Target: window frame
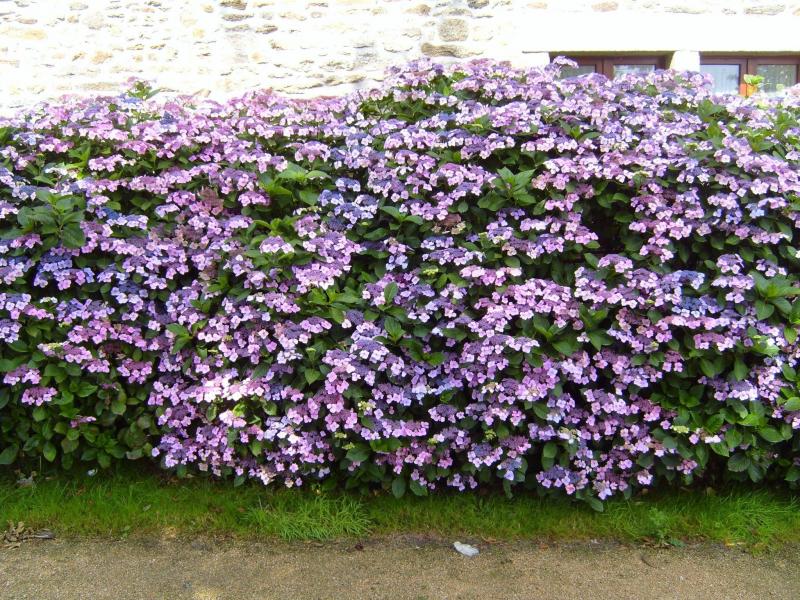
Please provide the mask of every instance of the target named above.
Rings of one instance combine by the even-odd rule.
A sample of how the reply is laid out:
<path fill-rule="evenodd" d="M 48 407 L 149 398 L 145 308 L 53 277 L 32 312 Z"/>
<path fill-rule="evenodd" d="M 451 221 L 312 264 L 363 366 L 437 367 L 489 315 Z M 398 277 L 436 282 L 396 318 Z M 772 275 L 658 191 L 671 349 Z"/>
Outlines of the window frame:
<path fill-rule="evenodd" d="M 743 96 L 751 96 L 755 91 L 754 87 L 746 84 L 744 80 L 745 75 L 755 75 L 759 65 L 795 65 L 795 84 L 800 83 L 800 55 L 755 55 L 700 53 L 700 65 L 739 65 L 739 94 Z"/>
<path fill-rule="evenodd" d="M 563 56 L 575 62 L 580 66 L 593 66 L 596 72 L 604 75 L 610 79 L 614 79 L 614 67 L 617 65 L 627 64 L 632 65 L 652 65 L 655 70 L 667 68 L 667 56 L 662 54 L 648 55 L 639 54 L 635 55 L 607 55 L 603 54 L 593 55 L 573 55 L 566 53 L 554 53 L 559 56 Z"/>

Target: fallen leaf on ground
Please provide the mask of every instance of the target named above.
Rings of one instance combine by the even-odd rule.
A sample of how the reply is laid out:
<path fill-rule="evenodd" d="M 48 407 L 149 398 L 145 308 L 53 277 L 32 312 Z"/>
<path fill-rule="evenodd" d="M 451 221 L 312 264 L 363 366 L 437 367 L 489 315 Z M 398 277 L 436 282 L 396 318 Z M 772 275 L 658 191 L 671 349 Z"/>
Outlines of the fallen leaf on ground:
<path fill-rule="evenodd" d="M 25 526 L 24 522 L 17 522 L 9 521 L 7 527 L 2 536 L 3 547 L 7 549 L 19 548 L 22 542 L 32 539 L 41 539 L 46 540 L 55 539 L 55 535 L 51 530 L 45 529 L 35 531 L 30 528 Z"/>

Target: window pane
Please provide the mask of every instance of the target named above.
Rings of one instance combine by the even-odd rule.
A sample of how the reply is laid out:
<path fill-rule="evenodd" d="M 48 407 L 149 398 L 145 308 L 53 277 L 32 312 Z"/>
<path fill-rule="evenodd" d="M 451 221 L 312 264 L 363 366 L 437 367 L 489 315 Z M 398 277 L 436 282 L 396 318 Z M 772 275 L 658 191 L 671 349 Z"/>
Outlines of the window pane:
<path fill-rule="evenodd" d="M 562 78 L 574 77 L 582 75 L 594 73 L 596 68 L 592 65 L 582 65 L 574 68 L 568 67 L 562 68 L 561 73 Z"/>
<path fill-rule="evenodd" d="M 797 69 L 795 65 L 775 64 L 764 64 L 756 66 L 756 74 L 765 78 L 761 86 L 762 91 L 769 93 L 773 93 L 778 92 L 787 87 L 793 86 L 796 82 L 796 73 Z"/>
<path fill-rule="evenodd" d="M 637 74 L 642 75 L 651 72 L 655 70 L 655 65 L 649 64 L 614 64 L 613 69 L 614 77 L 631 74 Z"/>
<path fill-rule="evenodd" d="M 712 75 L 713 80 L 713 84 L 712 88 L 714 92 L 724 94 L 731 93 L 735 94 L 739 92 L 740 69 L 739 65 L 723 64 L 716 65 L 710 64 L 705 64 L 701 66 L 701 73 Z"/>

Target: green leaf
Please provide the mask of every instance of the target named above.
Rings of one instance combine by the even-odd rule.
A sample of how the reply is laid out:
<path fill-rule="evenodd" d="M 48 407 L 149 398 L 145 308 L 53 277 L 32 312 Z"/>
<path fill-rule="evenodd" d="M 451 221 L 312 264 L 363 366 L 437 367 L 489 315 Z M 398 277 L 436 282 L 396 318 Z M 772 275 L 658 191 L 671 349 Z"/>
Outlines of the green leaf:
<path fill-rule="evenodd" d="M 0 454 L 0 465 L 8 465 L 12 464 L 15 460 L 17 456 L 19 449 L 19 445 L 12 445 L 5 448 Z"/>
<path fill-rule="evenodd" d="M 405 479 L 401 477 L 398 477 L 394 479 L 391 487 L 393 496 L 396 498 L 400 498 L 404 496 L 406 489 L 407 485 Z"/>
<path fill-rule="evenodd" d="M 446 337 L 460 341 L 467 337 L 467 333 L 462 330 L 454 328 L 446 328 L 441 331 Z"/>
<path fill-rule="evenodd" d="M 600 513 L 604 512 L 604 505 L 602 501 L 598 498 L 593 496 L 590 496 L 585 499 L 593 511 L 600 512 Z"/>
<path fill-rule="evenodd" d="M 25 359 L 0 359 L 0 373 L 3 373 L 11 371 L 17 368 Z"/>
<path fill-rule="evenodd" d="M 374 440 L 370 440 L 370 446 L 373 451 L 385 453 L 394 451 L 401 447 L 402 443 L 398 438 L 381 438 Z"/>
<path fill-rule="evenodd" d="M 64 245 L 68 248 L 80 248 L 85 244 L 86 238 L 79 224 L 69 224 L 62 229 L 61 234 L 61 239 Z"/>
<path fill-rule="evenodd" d="M 428 493 L 428 489 L 417 481 L 412 479 L 410 482 L 409 486 L 412 492 L 417 496 L 426 496 Z"/>
<path fill-rule="evenodd" d="M 725 435 L 725 440 L 729 448 L 732 450 L 740 445 L 742 441 L 742 436 L 741 432 L 737 429 L 732 428 L 727 431 Z"/>
<path fill-rule="evenodd" d="M 507 199 L 495 193 L 490 193 L 478 201 L 478 207 L 494 212 L 498 210 L 507 203 Z"/>
<path fill-rule="evenodd" d="M 662 442 L 665 448 L 672 450 L 676 450 L 678 446 L 677 441 L 673 436 L 665 435 Z"/>
<path fill-rule="evenodd" d="M 85 380 L 81 380 L 78 385 L 76 393 L 80 397 L 85 398 L 91 396 L 98 389 L 97 386 L 93 385 L 89 382 Z"/>
<path fill-rule="evenodd" d="M 749 370 L 745 363 L 741 359 L 737 357 L 734 363 L 733 374 L 737 381 L 741 381 L 745 379 L 749 374 Z"/>
<path fill-rule="evenodd" d="M 573 339 L 563 339 L 558 341 L 557 341 L 552 344 L 555 349 L 562 354 L 566 356 L 571 356 L 578 348 L 578 344 L 577 340 Z"/>
<path fill-rule="evenodd" d="M 52 443 L 48 441 L 44 445 L 42 453 L 44 457 L 47 461 L 52 462 L 56 459 L 57 451 L 55 447 Z"/>
<path fill-rule="evenodd" d="M 252 440 L 249 445 L 250 450 L 254 457 L 260 457 L 262 453 L 263 448 L 262 447 L 262 442 L 259 440 Z"/>
<path fill-rule="evenodd" d="M 796 411 L 800 410 L 800 397 L 796 396 L 791 397 L 784 403 L 782 408 L 787 411 Z"/>
<path fill-rule="evenodd" d="M 398 285 L 394 282 L 390 282 L 384 289 L 384 296 L 385 302 L 387 305 L 391 305 L 398 292 Z"/>
<path fill-rule="evenodd" d="M 318 198 L 318 194 L 315 193 L 308 190 L 300 190 L 298 193 L 300 200 L 305 204 L 312 206 L 316 205 Z"/>
<path fill-rule="evenodd" d="M 708 461 L 709 455 L 709 451 L 707 446 L 701 444 L 695 447 L 695 451 L 697 459 L 697 461 L 701 468 L 705 468 Z"/>
<path fill-rule="evenodd" d="M 598 257 L 593 254 L 589 253 L 585 253 L 584 258 L 588 265 L 592 267 L 594 269 L 596 269 L 599 261 Z"/>
<path fill-rule="evenodd" d="M 397 320 L 391 317 L 386 317 L 384 321 L 384 328 L 393 340 L 396 341 L 403 336 L 404 332 L 402 327 Z"/>
<path fill-rule="evenodd" d="M 788 316 L 791 312 L 792 306 L 790 302 L 784 298 L 777 298 L 772 300 L 772 304 L 778 308 L 780 312 Z"/>
<path fill-rule="evenodd" d="M 379 209 L 393 217 L 397 220 L 402 222 L 406 219 L 407 215 L 403 213 L 397 208 L 393 206 L 384 206 Z"/>
<path fill-rule="evenodd" d="M 719 374 L 721 370 L 714 360 L 712 361 L 704 358 L 700 360 L 700 366 L 702 371 L 707 377 L 712 378 Z"/>
<path fill-rule="evenodd" d="M 543 448 L 542 453 L 543 457 L 552 459 L 556 456 L 558 448 L 556 444 L 552 441 L 546 443 Z"/>
<path fill-rule="evenodd" d="M 613 338 L 603 331 L 598 330 L 596 331 L 592 331 L 587 334 L 589 338 L 591 343 L 595 348 L 597 350 L 601 350 L 602 347 L 613 343 Z"/>
<path fill-rule="evenodd" d="M 735 472 L 742 472 L 747 470 L 750 465 L 750 459 L 746 455 L 742 454 L 734 454 L 728 461 L 728 470 Z"/>
<path fill-rule="evenodd" d="M 757 317 L 760 320 L 765 320 L 770 317 L 773 313 L 775 308 L 772 304 L 768 304 L 765 302 L 760 300 L 756 300 L 755 304 Z"/>
<path fill-rule="evenodd" d="M 79 445 L 78 441 L 73 439 L 63 438 L 60 443 L 63 451 L 66 455 L 67 454 L 71 453 L 78 449 Z"/>
<path fill-rule="evenodd" d="M 191 334 L 189 330 L 185 326 L 175 323 L 170 323 L 165 328 L 176 336 L 180 338 L 191 338 Z"/>
<path fill-rule="evenodd" d="M 445 358 L 445 354 L 442 352 L 435 352 L 426 355 L 426 362 L 433 366 L 439 366 L 444 362 Z"/>
<path fill-rule="evenodd" d="M 537 417 L 541 419 L 547 419 L 549 416 L 550 410 L 548 406 L 544 403 L 534 402 L 532 406 L 533 410 Z"/>
<path fill-rule="evenodd" d="M 318 371 L 314 369 L 306 369 L 304 372 L 304 378 L 308 384 L 312 384 L 316 381 L 322 378 L 322 374 Z"/>
<path fill-rule="evenodd" d="M 345 319 L 345 315 L 344 311 L 336 307 L 331 306 L 328 311 L 330 316 L 333 321 L 339 324 L 343 323 Z"/>
<path fill-rule="evenodd" d="M 305 180 L 309 172 L 304 168 L 294 163 L 289 162 L 284 170 L 280 171 L 276 176 L 276 179 L 287 181 L 301 181 Z"/>
<path fill-rule="evenodd" d="M 759 435 L 767 441 L 771 443 L 778 443 L 784 441 L 783 435 L 776 429 L 772 427 L 768 427 L 758 430 Z"/>
<path fill-rule="evenodd" d="M 719 442 L 721 443 L 714 443 L 710 444 L 711 449 L 717 454 L 721 456 L 726 457 L 730 456 L 730 451 L 726 444 Z"/>
<path fill-rule="evenodd" d="M 363 446 L 355 446 L 349 450 L 346 454 L 346 458 L 352 462 L 364 462 L 369 456 L 369 449 Z"/>

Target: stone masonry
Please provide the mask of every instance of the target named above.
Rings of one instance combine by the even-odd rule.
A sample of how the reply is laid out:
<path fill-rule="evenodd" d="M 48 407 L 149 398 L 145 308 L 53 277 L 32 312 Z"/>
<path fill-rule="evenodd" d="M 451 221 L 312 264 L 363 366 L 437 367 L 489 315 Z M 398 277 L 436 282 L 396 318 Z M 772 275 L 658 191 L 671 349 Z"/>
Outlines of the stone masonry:
<path fill-rule="evenodd" d="M 630 37 L 630 45 L 647 45 L 647 28 L 659 29 L 662 19 L 738 19 L 737 23 L 800 23 L 800 2 L 714 0 L 229 0 L 0 0 L 0 80 L 4 83 L 0 109 L 9 109 L 66 93 L 114 93 L 130 76 L 148 80 L 168 91 L 221 97 L 255 88 L 272 88 L 287 94 L 305 96 L 334 94 L 379 82 L 386 67 L 426 55 L 444 61 L 485 57 L 509 60 L 521 66 L 546 64 L 550 51 L 629 50 L 615 44 L 625 38 L 592 26 L 604 18 L 611 24 L 635 21 L 628 31 L 640 30 L 642 42 Z M 675 43 L 659 42 L 662 46 L 650 50 L 704 50 L 683 40 L 676 31 Z M 760 38 L 775 40 L 763 27 L 744 41 L 750 43 Z"/>

